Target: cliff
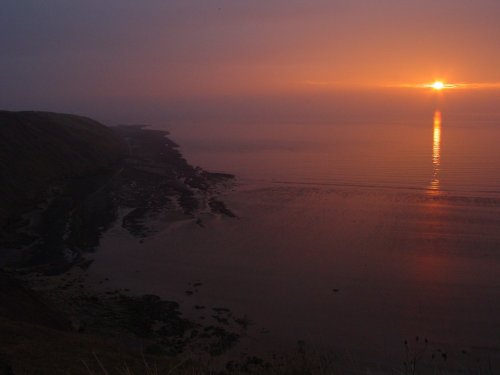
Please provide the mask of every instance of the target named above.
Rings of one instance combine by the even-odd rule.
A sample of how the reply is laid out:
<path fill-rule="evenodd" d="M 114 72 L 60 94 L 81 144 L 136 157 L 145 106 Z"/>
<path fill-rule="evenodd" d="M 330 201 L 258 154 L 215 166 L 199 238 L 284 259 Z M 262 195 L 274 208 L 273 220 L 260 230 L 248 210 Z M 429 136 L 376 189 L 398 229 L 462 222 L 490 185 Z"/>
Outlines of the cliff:
<path fill-rule="evenodd" d="M 92 175 L 114 169 L 126 150 L 122 139 L 108 127 L 88 118 L 74 115 L 43 112 L 16 112 L 0 111 L 0 197 L 0 228 L 9 220 L 16 220 L 19 215 L 30 209 L 47 195 L 47 188 L 52 185 L 63 183 L 70 178 Z"/>
<path fill-rule="evenodd" d="M 231 186 L 233 175 L 212 173 L 190 165 L 183 157 L 175 143 L 166 137 L 166 132 L 135 126 L 106 127 L 93 120 L 80 116 L 42 112 L 0 112 L 0 250 L 0 369 L 22 373 L 33 373 L 34 369 L 47 369 L 47 373 L 68 373 L 68 368 L 88 357 L 88 348 L 98 347 L 101 353 L 116 352 L 115 346 L 123 345 L 129 362 L 144 355 L 128 345 L 131 339 L 146 342 L 153 352 L 177 354 L 192 347 L 200 347 L 211 353 L 221 353 L 234 345 L 239 335 L 222 327 L 202 327 L 182 317 L 177 302 L 163 300 L 153 295 L 136 296 L 123 289 L 107 290 L 87 281 L 87 270 L 91 263 L 87 256 L 89 251 L 99 251 L 100 238 L 113 225 L 119 225 L 142 242 L 159 231 L 158 222 L 182 221 L 189 220 L 202 227 L 207 216 L 235 216 L 219 198 L 220 193 Z M 86 349 L 78 352 L 67 346 L 68 341 Z M 102 340 L 109 336 L 117 339 L 111 346 Z M 208 332 L 198 338 L 200 328 Z M 63 361 L 46 361 L 55 356 Z"/>

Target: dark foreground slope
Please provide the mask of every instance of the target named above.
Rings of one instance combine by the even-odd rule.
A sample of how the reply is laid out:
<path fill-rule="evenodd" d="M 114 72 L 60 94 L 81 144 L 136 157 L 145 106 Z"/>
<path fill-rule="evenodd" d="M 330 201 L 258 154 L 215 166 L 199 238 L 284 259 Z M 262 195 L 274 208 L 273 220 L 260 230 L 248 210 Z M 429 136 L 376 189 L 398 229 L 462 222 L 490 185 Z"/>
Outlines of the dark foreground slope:
<path fill-rule="evenodd" d="M 103 292 L 86 283 L 86 269 L 92 265 L 85 255 L 98 248 L 101 235 L 113 224 L 121 225 L 134 236 L 142 238 L 156 234 L 151 220 L 191 220 L 202 226 L 205 215 L 234 216 L 217 197 L 219 191 L 233 176 L 210 173 L 190 165 L 181 155 L 176 144 L 164 136 L 165 132 L 146 129 L 142 126 L 122 126 L 110 128 L 84 117 L 42 112 L 10 112 L 0 111 L 0 373 L 29 373 L 46 374 L 89 373 L 80 360 L 93 358 L 92 351 L 109 354 L 117 364 L 142 361 L 142 349 L 152 347 L 159 353 L 178 353 L 195 345 L 213 353 L 219 353 L 232 345 L 237 336 L 221 328 L 207 327 L 203 337 L 194 344 L 192 339 L 202 327 L 182 318 L 176 302 L 162 300 L 154 295 L 136 296 L 117 290 Z M 110 344 L 105 337 L 114 337 Z"/>
<path fill-rule="evenodd" d="M 69 209 L 77 204 L 78 198 L 75 194 L 65 194 L 73 181 L 91 180 L 100 175 L 112 175 L 121 165 L 126 149 L 123 139 L 110 129 L 88 118 L 74 115 L 39 112 L 16 112 L 0 111 L 0 267 L 12 261 L 19 262 L 26 253 L 26 249 L 32 250 L 51 245 L 50 237 L 57 237 L 57 232 L 66 217 L 53 217 L 48 212 L 64 201 Z M 22 337 L 32 336 L 34 327 L 42 326 L 55 331 L 71 331 L 71 321 L 51 302 L 16 278 L 16 271 L 8 275 L 0 271 L 0 320 L 2 324 L 0 335 L 2 343 L 8 345 L 9 340 L 15 340 L 8 346 L 19 345 L 25 341 Z M 4 359 L 0 353 L 0 373 L 9 371 Z M 10 335 L 8 327 L 26 327 L 18 330 L 17 335 Z M 35 345 L 42 348 L 45 340 L 41 340 Z M 53 253 L 60 251 L 54 247 Z"/>

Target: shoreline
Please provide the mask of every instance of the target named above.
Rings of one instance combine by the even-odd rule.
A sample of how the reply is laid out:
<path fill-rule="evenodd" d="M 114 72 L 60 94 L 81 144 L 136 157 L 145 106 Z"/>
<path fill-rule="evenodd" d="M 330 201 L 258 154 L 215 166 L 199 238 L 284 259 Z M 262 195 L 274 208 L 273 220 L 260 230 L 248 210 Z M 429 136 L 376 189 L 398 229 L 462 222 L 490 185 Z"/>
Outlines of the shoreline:
<path fill-rule="evenodd" d="M 430 216 L 449 225 L 459 219 L 456 229 L 463 228 L 467 220 L 484 220 L 499 209 L 498 202 L 456 198 L 436 200 L 432 197 L 404 193 L 394 196 L 392 192 L 382 190 L 280 185 L 248 186 L 241 182 L 236 189 L 223 198 L 238 216 L 238 220 L 208 221 L 204 229 L 188 223 L 160 232 L 141 245 L 141 257 L 137 259 L 131 243 L 119 233 L 109 233 L 101 252 L 96 253 L 96 266 L 121 271 L 111 283 L 117 285 L 134 275 L 135 280 L 127 285 L 137 293 L 150 290 L 178 301 L 182 311 L 195 318 L 199 315 L 195 305 L 227 307 L 241 315 L 245 313 L 252 322 L 248 329 L 253 345 L 242 340 L 243 345 L 267 352 L 277 347 L 293 354 L 298 340 L 326 352 L 361 351 L 360 362 L 371 351 L 369 363 L 376 367 L 384 363 L 394 367 L 403 362 L 404 340 L 415 346 L 415 336 L 428 340 L 428 360 L 440 350 L 446 352 L 451 365 L 450 353 L 458 353 L 453 360 L 459 361 L 460 351 L 473 352 L 484 360 L 489 352 L 476 349 L 486 338 L 481 339 L 475 334 L 468 336 L 458 332 L 447 340 L 444 332 L 424 330 L 423 319 L 432 319 L 431 327 L 438 328 L 441 314 L 449 313 L 444 300 L 433 310 L 426 307 L 424 316 L 415 315 L 417 306 L 425 298 L 435 304 L 447 293 L 457 297 L 460 290 L 466 295 L 455 302 L 459 312 L 471 304 L 470 293 L 476 293 L 479 300 L 491 297 L 494 290 L 483 290 L 470 284 L 470 276 L 461 276 L 466 268 L 465 253 L 447 254 L 444 250 L 454 248 L 462 239 L 444 241 L 431 233 L 419 241 L 415 237 L 420 225 L 431 225 Z M 420 271 L 411 269 L 410 265 L 419 265 L 435 252 L 428 245 L 442 242 L 443 251 L 433 255 L 436 262 L 457 270 L 457 274 L 431 274 L 426 281 Z M 483 260 L 468 261 L 473 274 L 482 273 L 481 285 L 489 283 L 498 259 L 483 246 Z M 191 295 L 185 295 L 189 283 L 204 283 Z M 110 264 L 119 254 L 112 248 L 119 248 L 123 258 L 120 264 Z M 457 323 L 467 318 L 460 312 L 449 318 Z M 293 233 L 304 233 L 303 221 L 311 235 L 301 239 Z M 390 261 L 385 263 L 386 275 L 377 267 L 385 257 Z M 386 348 L 392 353 L 390 362 L 382 360 Z M 396 326 L 385 329 L 386 319 L 394 319 Z M 465 241 L 456 249 L 465 252 L 469 245 Z M 362 336 L 372 337 L 368 343 L 363 343 Z M 491 319 L 491 313 L 485 312 L 485 322 Z M 391 229 L 380 234 L 380 226 Z M 408 248 L 404 253 L 397 248 L 404 245 Z M 328 314 L 335 318 L 338 322 L 328 321 Z M 354 270 L 354 278 L 348 275 L 347 270 Z M 370 311 L 373 316 L 364 315 L 363 309 Z M 467 231 L 474 231 L 479 227 L 473 225 Z M 456 283 L 465 283 L 462 288 L 455 287 Z M 283 241 L 286 236 L 292 238 L 291 242 Z M 479 331 L 486 332 L 484 323 Z M 322 225 L 314 221 L 321 217 Z M 311 247 L 316 250 L 308 256 Z M 389 297 L 395 300 L 383 303 Z M 361 323 L 359 327 L 347 327 Z"/>
<path fill-rule="evenodd" d="M 499 236 L 482 237 L 482 228 L 495 228 L 500 203 L 497 199 L 444 195 L 438 197 L 405 190 L 362 186 L 289 183 L 236 184 L 233 175 L 207 172 L 188 163 L 179 151 L 176 143 L 165 137 L 165 132 L 138 126 L 116 128 L 128 142 L 128 152 L 122 166 L 105 175 L 73 180 L 39 211 L 53 207 L 52 219 L 62 212 L 72 219 L 63 236 L 55 224 L 54 244 L 72 245 L 62 258 L 32 258 L 29 262 L 11 266 L 10 273 L 36 292 L 49 306 L 58 306 L 72 322 L 75 337 L 111 336 L 132 350 L 140 350 L 155 358 L 180 358 L 189 352 L 202 362 L 207 358 L 230 373 L 248 366 L 258 373 L 282 361 L 319 356 L 333 351 L 337 368 L 347 365 L 350 355 L 356 355 L 357 373 L 369 368 L 384 374 L 403 365 L 405 351 L 410 357 L 426 346 L 426 360 L 445 368 L 461 363 L 464 350 L 474 358 L 498 357 L 488 325 L 492 312 L 485 308 L 475 314 L 481 317 L 469 334 L 458 329 L 446 336 L 447 324 L 456 328 L 472 322 L 463 314 L 473 305 L 494 298 L 496 285 L 494 277 L 498 262 L 494 250 L 500 242 Z M 15 367 L 21 364 L 9 348 L 0 347 L 0 353 L 11 353 Z M 79 204 L 53 205 L 62 199 L 72 198 Z M 481 251 L 480 257 L 469 259 L 472 246 Z M 451 319 L 443 324 L 443 316 Z"/>
<path fill-rule="evenodd" d="M 101 290 L 87 282 L 87 275 L 93 261 L 89 257 L 99 246 L 100 238 L 113 225 L 118 225 L 140 243 L 155 232 L 153 221 L 178 222 L 187 219 L 202 227 L 204 215 L 236 216 L 218 198 L 221 192 L 231 188 L 234 176 L 221 173 L 211 173 L 189 165 L 177 149 L 177 145 L 166 136 L 167 132 L 147 129 L 143 126 L 120 126 L 113 129 L 128 144 L 128 152 L 121 166 L 103 179 L 89 184 L 85 178 L 69 179 L 63 190 L 56 190 L 56 195 L 34 211 L 24 217 L 41 217 L 36 220 L 30 219 L 22 230 L 32 232 L 33 239 L 27 247 L 21 239 L 10 241 L 12 257 L 5 260 L 1 277 L 20 280 L 18 289 L 2 291 L 1 297 L 8 299 L 7 304 L 25 303 L 24 290 L 32 294 L 49 306 L 53 306 L 71 321 L 72 331 L 100 336 L 109 335 L 129 341 L 143 342 L 148 352 L 157 355 L 164 353 L 179 354 L 189 348 L 214 355 L 219 355 L 231 348 L 240 336 L 222 327 L 200 325 L 181 317 L 177 304 L 147 293 L 135 296 L 124 289 Z M 16 321 L 24 321 L 44 325 L 44 320 L 9 316 Z M 48 226 L 37 224 L 51 218 L 66 218 L 64 223 L 59 220 Z M 17 369 L 15 354 L 3 346 L 0 351 L 13 357 L 13 367 Z M 45 228 L 41 238 L 51 238 L 50 242 L 37 240 L 38 228 Z M 60 205 L 59 191 L 67 202 L 68 197 L 77 203 Z M 126 214 L 120 217 L 116 213 L 125 210 Z M 15 248 L 20 246 L 24 248 L 22 252 Z"/>

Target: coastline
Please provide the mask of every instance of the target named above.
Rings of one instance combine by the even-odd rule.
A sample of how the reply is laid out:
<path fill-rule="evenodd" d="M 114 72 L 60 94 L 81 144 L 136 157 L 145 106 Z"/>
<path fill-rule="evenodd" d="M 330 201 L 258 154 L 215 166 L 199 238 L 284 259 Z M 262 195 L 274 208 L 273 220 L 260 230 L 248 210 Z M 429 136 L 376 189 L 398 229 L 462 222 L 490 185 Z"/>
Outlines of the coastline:
<path fill-rule="evenodd" d="M 496 331 L 490 327 L 500 307 L 494 298 L 499 287 L 495 276 L 500 269 L 494 250 L 500 245 L 500 237 L 491 230 L 497 226 L 500 203 L 497 199 L 449 195 L 431 196 L 422 191 L 361 186 L 284 183 L 235 183 L 234 175 L 211 173 L 190 165 L 164 132 L 137 126 L 115 128 L 129 145 L 122 164 L 104 174 L 72 180 L 35 213 L 55 207 L 49 219 L 63 212 L 70 222 L 62 236 L 59 225 L 51 226 L 53 243 L 69 246 L 63 257 L 56 251 L 51 258 L 29 257 L 7 267 L 11 275 L 23 282 L 16 287 L 13 301 L 36 303 L 22 295 L 26 288 L 34 290 L 44 304 L 55 307 L 72 323 L 71 333 L 45 333 L 52 338 L 70 334 L 71 340 L 100 340 L 104 336 L 115 340 L 113 345 L 131 351 L 129 359 L 141 352 L 151 360 L 167 361 L 167 366 L 186 357 L 198 363 L 210 362 L 203 369 L 225 368 L 228 374 L 248 367 L 261 374 L 270 366 L 305 365 L 294 361 L 303 359 L 315 363 L 327 352 L 341 371 L 385 373 L 402 368 L 405 355 L 411 355 L 425 347 L 424 369 L 457 368 L 467 361 L 497 360 Z M 0 346 L 0 356 L 6 356 L 16 370 L 25 368 L 16 346 L 25 349 L 34 343 L 21 337 L 46 326 L 43 320 L 29 322 L 21 314 L 18 319 L 3 321 L 2 332 L 10 332 L 9 346 Z M 485 301 L 491 304 L 473 312 L 480 317 L 470 329 L 462 329 L 470 323 L 471 308 Z M 29 357 L 32 365 L 41 364 L 40 359 Z M 346 367 L 354 356 L 356 369 Z M 61 198 L 68 204 L 53 206 Z M 477 250 L 474 258 L 470 253 L 471 247 Z"/>
<path fill-rule="evenodd" d="M 188 164 L 178 150 L 178 146 L 166 136 L 167 132 L 152 130 L 142 126 L 119 126 L 112 130 L 127 146 L 127 153 L 119 166 L 96 179 L 93 175 L 66 179 L 57 189 L 46 188 L 49 194 L 45 201 L 37 204 L 34 210 L 23 213 L 23 220 L 2 246 L 2 254 L 8 254 L 2 261 L 2 284 L 8 283 L 0 292 L 5 310 L 0 310 L 2 319 L 7 318 L 2 330 L 5 334 L 21 324 L 28 325 L 21 330 L 47 326 L 51 318 L 41 318 L 46 311 L 47 316 L 61 316 L 68 323 L 65 329 L 83 335 L 109 336 L 132 344 L 131 349 L 141 347 L 148 353 L 156 355 L 178 355 L 188 349 L 219 356 L 234 345 L 240 335 L 224 328 L 197 324 L 182 317 L 177 304 L 148 293 L 133 295 L 124 289 L 103 290 L 87 282 L 88 271 L 92 266 L 91 254 L 98 249 L 101 237 L 113 225 L 118 225 L 140 243 L 156 232 L 155 222 L 175 223 L 189 220 L 202 228 L 205 215 L 236 217 L 218 198 L 221 192 L 231 188 L 234 176 L 220 173 L 210 173 Z M 17 345 L 0 347 L 0 351 L 15 371 L 20 371 L 26 364 L 37 367 L 37 359 L 23 364 L 15 348 L 28 344 L 21 338 L 8 337 Z M 40 317 L 34 318 L 27 314 L 12 314 L 11 306 L 35 306 L 38 302 Z M 51 113 L 48 121 L 66 121 Z M 30 233 L 30 237 L 24 238 L 23 233 Z"/>
<path fill-rule="evenodd" d="M 438 199 L 420 192 L 383 189 L 279 184 L 245 184 L 240 182 L 237 189 L 226 194 L 224 200 L 238 216 L 238 220 L 208 220 L 204 229 L 188 222 L 165 228 L 140 245 L 130 243 L 131 238 L 122 230 L 113 229 L 104 237 L 101 251 L 96 253 L 93 271 L 96 279 L 110 271 L 115 276 L 110 285 L 124 285 L 139 294 L 148 289 L 161 296 L 169 296 L 178 302 L 184 315 L 193 319 L 212 318 L 195 306 L 223 307 L 249 319 L 248 338 L 243 337 L 241 347 L 264 357 L 295 352 L 298 342 L 303 342 L 318 351 L 342 357 L 347 352 L 356 359 L 356 363 L 371 368 L 403 366 L 406 339 L 412 349 L 426 347 L 425 366 L 459 367 L 473 357 L 484 364 L 488 357 L 496 361 L 495 334 L 491 327 L 498 304 L 475 312 L 481 316 L 472 329 L 466 329 L 472 308 L 485 300 L 492 301 L 498 284 L 494 276 L 498 266 L 498 260 L 493 250 L 500 237 L 481 238 L 481 227 L 495 227 L 499 201 L 489 199 L 477 201 L 468 197 L 443 196 Z M 474 242 L 481 253 L 481 258 L 472 259 L 467 251 Z M 188 284 L 203 283 L 193 291 Z M 440 352 L 447 352 L 447 362 L 442 358 Z"/>

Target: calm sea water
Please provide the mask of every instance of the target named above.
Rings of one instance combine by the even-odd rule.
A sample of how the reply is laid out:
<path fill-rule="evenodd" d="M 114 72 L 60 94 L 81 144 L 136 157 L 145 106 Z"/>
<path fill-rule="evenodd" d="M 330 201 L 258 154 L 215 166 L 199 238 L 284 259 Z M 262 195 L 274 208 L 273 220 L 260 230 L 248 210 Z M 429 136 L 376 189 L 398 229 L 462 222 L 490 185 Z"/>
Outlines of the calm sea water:
<path fill-rule="evenodd" d="M 295 119 L 277 114 L 275 119 L 272 114 L 256 116 L 245 122 L 236 120 L 229 122 L 222 117 L 220 122 L 199 120 L 195 123 L 173 123 L 167 126 L 190 162 L 211 170 L 232 172 L 239 177 L 272 181 L 305 182 L 432 189 L 437 191 L 482 192 L 500 193 L 500 111 L 491 99 L 486 100 L 484 94 L 451 100 L 440 98 L 417 104 L 398 101 L 396 97 L 386 97 L 388 103 L 394 102 L 394 107 L 384 108 L 378 111 L 364 108 L 364 103 L 353 105 L 356 101 L 355 97 L 346 100 L 346 110 L 340 114 L 334 113 L 308 117 L 299 113 Z M 292 107 L 302 104 L 290 103 Z M 380 103 L 370 104 L 382 107 Z"/>
<path fill-rule="evenodd" d="M 153 293 L 179 301 L 186 316 L 204 323 L 211 323 L 210 314 L 197 310 L 194 306 L 227 307 L 237 316 L 247 316 L 253 323 L 241 349 L 247 351 L 291 351 L 298 340 L 304 340 L 314 348 L 352 355 L 357 363 L 385 364 L 392 368 L 400 368 L 405 357 L 404 340 L 410 340 L 413 350 L 421 350 L 423 343 L 414 341 L 416 336 L 430 340 L 425 362 L 432 365 L 432 355 L 443 363 L 443 351 L 457 369 L 500 358 L 500 117 L 492 106 L 487 112 L 478 101 L 477 109 L 436 102 L 407 112 L 403 102 L 389 115 L 368 116 L 359 109 L 336 120 L 312 121 L 284 121 L 204 122 L 173 124 L 169 127 L 188 161 L 210 170 L 235 173 L 239 179 L 238 188 L 222 197 L 238 219 L 221 218 L 202 212 L 203 229 L 192 219 L 181 223 L 155 222 L 156 234 L 141 243 L 117 225 L 105 235 L 91 270 L 96 281 L 110 277 L 109 286 L 126 287 L 137 293 Z M 196 282 L 204 284 L 190 297 L 183 292 Z M 360 374 L 368 371 L 361 365 Z"/>

